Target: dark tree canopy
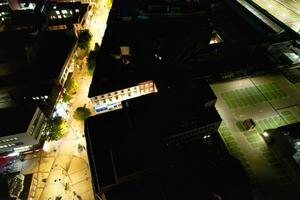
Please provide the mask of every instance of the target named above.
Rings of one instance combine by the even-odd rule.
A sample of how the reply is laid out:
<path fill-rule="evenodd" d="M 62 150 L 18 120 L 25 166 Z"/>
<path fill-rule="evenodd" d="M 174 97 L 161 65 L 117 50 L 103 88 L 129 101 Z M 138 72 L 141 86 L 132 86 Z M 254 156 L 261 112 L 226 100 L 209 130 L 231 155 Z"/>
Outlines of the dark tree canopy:
<path fill-rule="evenodd" d="M 91 115 L 91 111 L 87 108 L 85 107 L 78 107 L 74 113 L 74 118 L 78 120 L 83 120 L 87 118 Z"/>
<path fill-rule="evenodd" d="M 45 131 L 48 133 L 46 139 L 49 141 L 56 140 L 60 139 L 63 135 L 67 124 L 65 120 L 61 117 L 58 116 L 47 120 L 46 127 L 45 126 Z"/>
<path fill-rule="evenodd" d="M 83 30 L 79 35 L 78 42 L 78 46 L 82 49 L 87 49 L 89 45 L 90 40 L 91 42 L 92 37 L 91 33 L 87 30 Z"/>

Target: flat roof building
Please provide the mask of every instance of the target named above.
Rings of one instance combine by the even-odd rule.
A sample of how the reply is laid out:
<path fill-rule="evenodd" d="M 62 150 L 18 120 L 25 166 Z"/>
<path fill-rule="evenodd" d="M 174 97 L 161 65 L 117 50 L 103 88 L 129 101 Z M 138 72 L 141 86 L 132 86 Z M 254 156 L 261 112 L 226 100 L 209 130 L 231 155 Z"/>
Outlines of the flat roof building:
<path fill-rule="evenodd" d="M 217 133 L 221 120 L 214 107 L 214 102 L 211 108 L 206 102 L 214 101 L 209 94 L 201 100 L 201 96 L 196 95 L 187 88 L 186 92 L 171 86 L 157 84 L 159 92 L 128 100 L 123 102 L 123 109 L 108 113 L 91 117 L 85 121 L 85 127 L 90 164 L 95 191 L 99 195 L 103 192 L 108 200 L 132 198 L 132 195 L 147 199 L 156 194 L 156 199 L 180 199 L 185 195 L 189 197 L 210 197 L 215 194 L 209 190 L 215 187 L 209 183 L 217 177 L 221 183 L 221 176 L 214 176 L 219 169 L 214 168 L 206 159 L 218 160 L 227 152 Z M 207 184 L 200 193 L 192 186 L 207 179 Z M 250 195 L 244 187 L 244 178 L 242 185 L 244 198 L 248 199 Z M 182 181 L 189 185 L 187 188 L 179 186 Z M 233 181 L 242 180 L 245 174 Z M 207 85 L 203 85 L 203 93 Z M 242 171 L 241 166 L 237 168 Z M 195 176 L 195 180 L 190 178 Z M 142 193 L 138 192 L 142 189 Z"/>

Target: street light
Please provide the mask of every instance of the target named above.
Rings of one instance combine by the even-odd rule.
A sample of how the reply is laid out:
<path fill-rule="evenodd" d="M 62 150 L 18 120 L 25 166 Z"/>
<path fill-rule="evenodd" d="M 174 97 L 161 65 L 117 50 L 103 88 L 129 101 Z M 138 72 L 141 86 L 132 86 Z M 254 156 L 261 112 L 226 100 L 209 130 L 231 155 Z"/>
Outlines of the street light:
<path fill-rule="evenodd" d="M 269 133 L 268 132 L 264 132 L 261 134 L 265 137 L 269 137 Z"/>

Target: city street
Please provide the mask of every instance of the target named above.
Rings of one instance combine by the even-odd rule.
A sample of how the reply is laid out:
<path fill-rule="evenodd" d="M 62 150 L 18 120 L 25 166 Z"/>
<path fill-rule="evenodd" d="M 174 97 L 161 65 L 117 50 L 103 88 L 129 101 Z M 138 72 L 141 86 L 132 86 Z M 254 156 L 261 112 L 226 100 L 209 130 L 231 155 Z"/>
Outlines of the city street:
<path fill-rule="evenodd" d="M 89 87 L 93 76 L 88 75 L 86 59 L 89 51 L 83 51 L 75 50 L 76 54 L 71 56 L 75 58 L 75 64 L 72 79 L 76 81 L 79 86 L 77 90 L 69 104 L 69 107 L 64 111 L 67 117 L 68 129 L 63 138 L 57 141 L 50 142 L 46 142 L 44 149 L 45 151 L 27 155 L 22 162 L 20 162 L 21 173 L 26 174 L 33 173 L 33 176 L 37 181 L 33 183 L 31 191 L 33 199 L 40 200 L 48 199 L 53 200 L 60 197 L 67 200 L 79 199 L 90 200 L 94 199 L 93 191 L 86 148 L 86 142 L 84 132 L 84 122 L 73 119 L 73 114 L 77 107 L 87 106 L 85 107 L 92 109 L 88 96 Z M 102 1 L 98 5 L 94 5 L 94 14 L 90 19 L 89 25 L 89 29 L 93 36 L 93 41 L 101 45 L 103 35 L 105 31 L 109 10 L 106 6 L 106 1 Z"/>

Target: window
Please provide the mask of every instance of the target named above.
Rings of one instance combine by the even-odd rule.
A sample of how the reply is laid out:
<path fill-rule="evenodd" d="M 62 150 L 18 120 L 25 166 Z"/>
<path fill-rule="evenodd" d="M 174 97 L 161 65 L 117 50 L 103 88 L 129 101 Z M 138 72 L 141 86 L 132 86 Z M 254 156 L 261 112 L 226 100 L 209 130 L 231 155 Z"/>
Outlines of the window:
<path fill-rule="evenodd" d="M 124 90 L 121 90 L 121 93 L 124 93 Z"/>

